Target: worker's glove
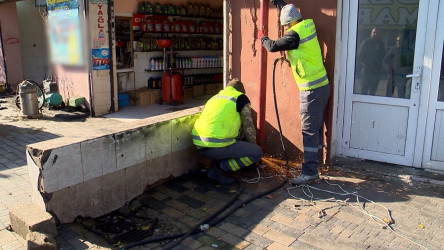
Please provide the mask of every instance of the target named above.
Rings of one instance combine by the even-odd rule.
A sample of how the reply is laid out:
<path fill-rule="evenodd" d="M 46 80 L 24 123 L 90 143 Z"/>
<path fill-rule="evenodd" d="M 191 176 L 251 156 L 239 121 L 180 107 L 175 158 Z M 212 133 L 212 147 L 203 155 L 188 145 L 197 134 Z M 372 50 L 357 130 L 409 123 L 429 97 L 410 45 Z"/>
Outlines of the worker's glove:
<path fill-rule="evenodd" d="M 264 30 L 258 30 L 257 36 L 259 40 L 260 38 L 260 41 L 262 37 L 265 36 L 265 35 L 263 31 Z"/>

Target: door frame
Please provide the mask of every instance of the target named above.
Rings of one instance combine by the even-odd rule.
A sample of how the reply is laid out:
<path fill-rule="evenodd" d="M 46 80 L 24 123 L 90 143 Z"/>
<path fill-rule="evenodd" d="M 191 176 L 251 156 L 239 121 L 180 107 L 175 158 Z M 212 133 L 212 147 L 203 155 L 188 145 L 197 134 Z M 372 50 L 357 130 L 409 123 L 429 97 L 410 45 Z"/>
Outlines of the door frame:
<path fill-rule="evenodd" d="M 444 103 L 438 103 L 437 101 L 439 85 L 439 80 L 441 68 L 441 64 L 443 63 L 442 53 L 436 53 L 437 50 L 443 50 L 443 40 L 437 40 L 438 36 L 444 37 L 443 31 L 444 25 L 444 1 L 434 0 L 435 5 L 429 5 L 429 13 L 433 14 L 429 16 L 429 21 L 426 39 L 426 46 L 424 60 L 424 77 L 429 83 L 427 86 L 427 91 L 424 91 L 421 96 L 420 111 L 419 120 L 425 121 L 422 127 L 418 128 L 422 134 L 418 135 L 417 146 L 415 150 L 415 160 L 414 165 L 429 169 L 443 170 L 443 163 L 431 160 L 431 153 L 436 115 L 436 109 L 444 110 Z M 438 84 L 438 88 L 432 89 L 432 83 Z M 442 32 L 438 35 L 436 32 Z M 438 15 L 441 11 L 441 16 Z M 420 138 L 425 138 L 421 140 Z"/>
<path fill-rule="evenodd" d="M 6 90 L 5 90 L 8 94 L 9 90 L 9 86 L 7 74 L 7 69 L 5 56 L 3 42 L 2 35 L 1 20 L 0 23 L 0 56 L 1 54 L 0 60 L 1 60 L 0 62 L 2 65 L 4 71 L 5 81 L 5 86 Z"/>
<path fill-rule="evenodd" d="M 338 1 L 337 35 L 336 42 L 335 77 L 334 101 L 333 116 L 336 120 L 333 124 L 332 147 L 331 156 L 342 155 L 354 157 L 352 153 L 345 154 L 344 149 L 345 141 L 347 137 L 344 128 L 346 124 L 346 119 L 351 119 L 351 107 L 345 105 L 352 102 L 352 94 L 347 95 L 347 91 L 353 91 L 353 86 L 347 88 L 345 83 L 350 81 L 350 77 L 353 78 L 354 66 L 354 60 L 356 52 L 356 47 L 355 40 L 350 41 L 349 35 L 357 35 L 357 28 L 353 29 L 357 24 L 358 15 L 350 12 L 358 9 L 358 1 L 350 0 Z M 409 159 L 403 160 L 394 158 L 389 161 L 384 157 L 378 157 L 377 155 L 370 153 L 372 160 L 385 161 L 397 164 L 418 167 L 422 167 L 422 161 L 424 142 L 424 137 L 426 130 L 426 121 L 429 102 L 431 63 L 426 56 L 432 54 L 433 47 L 429 46 L 426 47 L 426 41 L 435 41 L 435 29 L 432 24 L 436 26 L 436 22 L 438 11 L 436 7 L 440 0 L 420 0 L 420 4 L 423 8 L 418 13 L 417 27 L 427 27 L 423 34 L 417 33 L 415 54 L 414 71 L 417 65 L 423 65 L 423 73 L 420 79 L 412 79 L 412 85 L 419 80 L 421 87 L 420 91 L 413 103 L 420 106 L 414 114 L 416 121 L 416 127 L 409 126 L 408 130 L 416 130 L 412 137 L 406 143 L 406 149 L 405 155 L 410 154 Z M 387 97 L 372 96 L 372 100 L 379 99 L 378 102 L 383 104 L 387 102 Z M 345 117 L 345 114 L 350 114 L 350 117 Z M 406 150 L 410 147 L 410 153 Z M 397 100 L 400 102 L 406 101 L 404 100 Z M 351 79 L 353 83 L 355 79 Z M 417 55 L 424 55 L 420 57 Z"/>

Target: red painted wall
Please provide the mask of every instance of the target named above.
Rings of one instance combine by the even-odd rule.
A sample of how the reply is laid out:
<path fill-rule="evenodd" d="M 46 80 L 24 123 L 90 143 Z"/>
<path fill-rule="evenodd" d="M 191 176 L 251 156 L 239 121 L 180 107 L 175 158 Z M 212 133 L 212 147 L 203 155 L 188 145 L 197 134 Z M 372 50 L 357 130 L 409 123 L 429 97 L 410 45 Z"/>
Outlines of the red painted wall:
<path fill-rule="evenodd" d="M 0 4 L 0 33 L 2 37 L 3 48 L 4 56 L 6 63 L 6 72 L 8 83 L 10 84 L 12 91 L 16 91 L 17 85 L 23 81 L 23 73 L 21 56 L 19 32 L 17 15 L 15 2 L 10 2 L 12 3 Z"/>
<path fill-rule="evenodd" d="M 231 11 L 232 17 L 230 42 L 231 52 L 231 69 L 232 77 L 240 78 L 245 86 L 247 94 L 251 101 L 253 110 L 257 111 L 259 103 L 258 89 L 259 85 L 259 51 L 262 47 L 256 35 L 257 29 L 260 24 L 260 0 L 253 1 L 231 1 Z M 287 151 L 293 160 L 301 160 L 303 148 L 299 112 L 299 93 L 290 69 L 289 65 L 279 63 L 276 69 L 276 95 L 278 100 L 279 114 Z M 285 1 L 293 4 L 300 9 L 303 18 L 312 18 L 317 26 L 317 32 L 330 82 L 333 87 L 334 59 L 336 24 L 336 16 L 337 0 L 313 0 L 311 1 Z M 276 116 L 274 108 L 272 88 L 272 69 L 274 59 L 280 57 L 280 53 L 267 53 L 265 57 L 267 86 L 266 95 L 266 139 L 265 152 L 274 155 L 278 155 L 282 152 Z M 272 39 L 278 39 L 278 11 L 270 2 L 269 15 L 265 29 L 268 36 Z M 331 105 L 329 105 L 327 115 L 328 123 L 331 122 Z M 326 128 L 332 127 L 328 124 Z"/>

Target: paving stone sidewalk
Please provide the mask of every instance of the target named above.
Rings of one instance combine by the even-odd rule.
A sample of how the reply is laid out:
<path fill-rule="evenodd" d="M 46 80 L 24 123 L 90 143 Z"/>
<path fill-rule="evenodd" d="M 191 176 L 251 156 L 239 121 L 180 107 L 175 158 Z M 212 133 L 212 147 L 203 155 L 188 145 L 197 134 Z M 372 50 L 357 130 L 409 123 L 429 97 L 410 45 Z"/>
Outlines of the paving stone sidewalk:
<path fill-rule="evenodd" d="M 335 161 L 332 166 L 322 169 L 323 179 L 306 188 L 293 188 L 286 184 L 272 193 L 243 206 L 206 231 L 189 236 L 173 249 L 378 249 L 443 249 L 444 242 L 444 186 L 437 185 L 443 176 L 439 174 L 420 175 L 408 168 L 396 167 L 390 165 L 363 161 Z M 13 115 L 0 114 L 0 249 L 25 249 L 25 242 L 17 234 L 4 229 L 9 223 L 9 208 L 18 202 L 22 203 L 31 202 L 31 188 L 26 167 L 25 148 L 27 144 L 59 137 L 75 136 L 86 126 L 99 126 L 111 121 L 93 117 L 80 121 L 62 121 L 54 119 L 34 120 L 19 120 Z M 221 187 L 208 180 L 204 173 L 196 172 L 169 181 L 137 198 L 147 204 L 141 208 L 148 216 L 159 219 L 159 225 L 151 238 L 172 234 L 187 232 L 199 222 L 210 216 L 227 202 L 236 194 L 239 186 Z M 86 229 L 83 225 L 86 218 L 82 218 L 71 224 L 59 225 L 57 239 L 58 249 L 102 249 L 117 248 L 98 235 Z M 274 178 L 261 180 L 257 183 L 251 184 L 242 183 L 243 191 L 235 205 L 241 204 L 252 196 L 280 185 L 281 179 Z M 167 241 L 136 246 L 135 249 L 161 249 L 173 243 Z M 257 177 L 256 169 L 249 169 L 240 173 L 240 177 Z M 389 228 L 381 226 L 381 220 L 389 223 L 390 217 L 385 208 L 390 209 L 393 221 Z M 405 178 L 406 172 L 411 176 L 420 176 L 423 179 Z M 425 178 L 435 178 L 436 182 L 422 181 Z M 124 242 L 118 246 L 128 246 Z M 359 206 L 365 206 L 365 212 Z M 266 175 L 269 171 L 261 170 Z M 371 218 L 373 214 L 376 222 Z"/>

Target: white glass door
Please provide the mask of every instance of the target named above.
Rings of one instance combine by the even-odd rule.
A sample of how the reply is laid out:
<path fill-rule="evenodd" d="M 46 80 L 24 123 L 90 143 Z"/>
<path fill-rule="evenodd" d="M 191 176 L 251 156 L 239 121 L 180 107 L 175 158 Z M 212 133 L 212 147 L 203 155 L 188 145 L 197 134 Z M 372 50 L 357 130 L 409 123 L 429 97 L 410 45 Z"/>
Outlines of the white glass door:
<path fill-rule="evenodd" d="M 346 52 L 341 58 L 347 59 L 341 70 L 341 74 L 346 74 L 340 80 L 345 86 L 345 93 L 344 100 L 339 103 L 343 105 L 342 136 L 340 154 L 348 156 L 411 166 L 413 165 L 420 97 L 422 87 L 424 50 L 427 25 L 427 18 L 430 0 L 359 1 L 349 0 L 344 4 L 343 13 L 343 26 L 346 30 L 343 48 Z"/>
<path fill-rule="evenodd" d="M 436 32 L 430 31 L 430 33 L 435 34 L 435 39 L 428 40 L 426 46 L 429 50 L 429 53 L 426 49 L 426 55 L 427 61 L 430 66 L 430 86 L 428 108 L 423 111 L 427 114 L 426 132 L 425 135 L 425 140 L 423 148 L 422 166 L 425 168 L 440 170 L 444 170 L 444 62 L 443 64 L 444 56 L 444 1 L 438 1 L 439 6 L 433 8 L 438 11 L 436 24 L 435 31 Z"/>

